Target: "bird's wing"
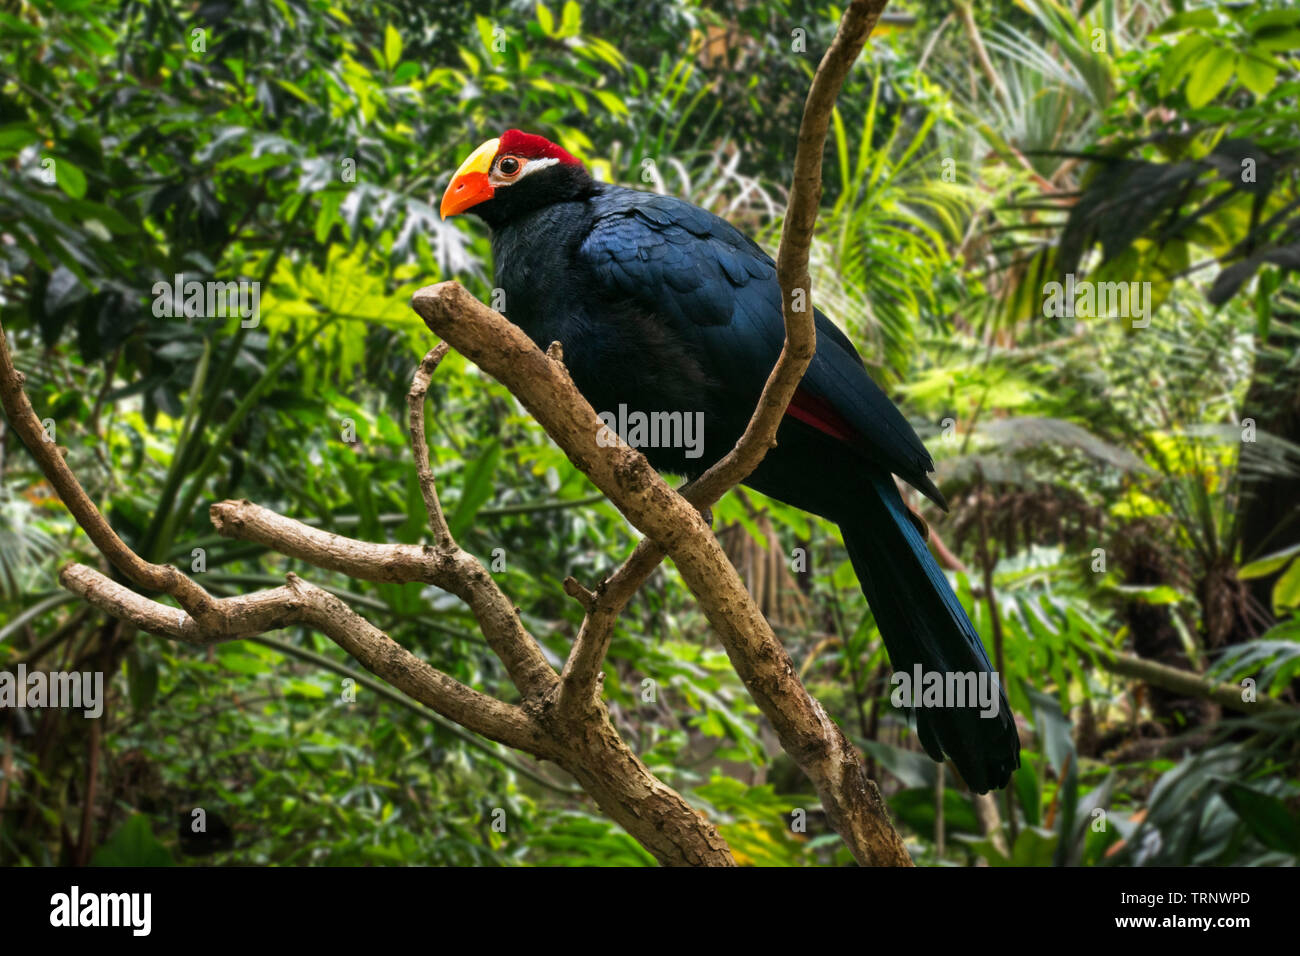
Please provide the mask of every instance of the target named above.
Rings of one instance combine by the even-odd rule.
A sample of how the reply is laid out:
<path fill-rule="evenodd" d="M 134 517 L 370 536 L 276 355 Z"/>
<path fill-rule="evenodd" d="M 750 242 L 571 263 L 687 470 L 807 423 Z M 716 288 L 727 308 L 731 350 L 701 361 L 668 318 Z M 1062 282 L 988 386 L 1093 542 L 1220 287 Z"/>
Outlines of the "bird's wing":
<path fill-rule="evenodd" d="M 724 220 L 683 200 L 634 190 L 609 188 L 595 199 L 597 216 L 578 252 L 579 261 L 598 283 L 594 293 L 611 301 L 629 302 L 676 328 L 699 345 L 709 359 L 710 370 L 728 390 L 757 396 L 785 341 L 781 294 L 773 260 L 749 239 Z M 942 505 L 942 498 L 927 475 L 934 461 L 903 415 L 869 376 L 858 354 L 843 332 L 821 313 L 816 311 L 817 350 L 790 409 L 790 415 L 839 439 L 848 441 Z"/>

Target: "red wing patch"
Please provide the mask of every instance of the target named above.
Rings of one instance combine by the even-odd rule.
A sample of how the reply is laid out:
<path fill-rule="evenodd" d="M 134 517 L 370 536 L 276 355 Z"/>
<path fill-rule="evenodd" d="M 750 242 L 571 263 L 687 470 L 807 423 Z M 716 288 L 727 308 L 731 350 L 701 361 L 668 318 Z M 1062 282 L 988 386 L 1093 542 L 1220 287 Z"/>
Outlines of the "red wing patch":
<path fill-rule="evenodd" d="M 856 432 L 829 402 L 799 387 L 795 392 L 786 414 L 834 438 L 849 443 L 858 443 L 858 437 Z"/>

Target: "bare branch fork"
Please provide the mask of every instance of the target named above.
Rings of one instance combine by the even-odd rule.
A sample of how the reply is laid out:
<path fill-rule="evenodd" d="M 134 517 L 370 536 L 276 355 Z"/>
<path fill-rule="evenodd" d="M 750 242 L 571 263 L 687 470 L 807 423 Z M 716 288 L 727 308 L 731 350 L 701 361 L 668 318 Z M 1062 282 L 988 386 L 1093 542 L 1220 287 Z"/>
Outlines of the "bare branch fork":
<path fill-rule="evenodd" d="M 777 731 L 783 746 L 812 780 L 834 827 L 860 863 L 910 865 L 910 859 L 855 749 L 799 681 L 793 663 L 754 604 L 700 513 L 751 472 L 774 443 L 776 428 L 816 348 L 809 292 L 808 251 L 819 202 L 821 152 L 837 92 L 887 1 L 852 2 L 813 81 L 801 125 L 794 180 L 777 264 L 785 307 L 786 342 L 752 419 L 736 448 L 679 496 L 637 452 L 625 446 L 598 446 L 599 420 L 566 373 L 558 348 L 544 354 L 517 328 L 452 282 L 419 291 L 411 303 L 433 331 L 512 390 L 581 471 L 647 536 L 620 569 L 591 591 L 569 578 L 564 589 L 582 604 L 586 615 L 562 673 L 556 675 L 510 601 L 479 562 L 455 543 L 440 506 L 429 460 L 423 411 L 429 383 L 448 346 L 441 343 L 420 362 L 408 397 L 412 450 L 435 544 L 425 546 L 367 543 L 318 530 L 243 500 L 213 504 L 210 517 L 220 535 L 261 544 L 309 564 L 364 580 L 430 583 L 456 594 L 470 607 L 492 651 L 501 659 L 521 699 L 511 704 L 465 686 L 404 649 L 338 598 L 292 574 L 280 588 L 218 600 L 177 568 L 145 562 L 116 536 L 44 432 L 29 402 L 0 328 L 0 399 L 8 419 L 97 549 L 135 586 L 174 597 L 181 609 L 148 599 L 85 565 L 71 564 L 60 572 L 60 583 L 92 605 L 154 634 L 199 645 L 247 637 L 289 625 L 311 626 L 330 637 L 369 670 L 411 697 L 475 733 L 559 765 L 574 776 L 600 807 L 665 865 L 732 865 L 733 857 L 717 830 L 674 791 L 655 778 L 617 734 L 598 691 L 603 662 L 617 616 L 666 554 L 671 556 L 718 634 L 742 680 Z M 802 290 L 803 310 L 795 311 L 795 290 Z"/>

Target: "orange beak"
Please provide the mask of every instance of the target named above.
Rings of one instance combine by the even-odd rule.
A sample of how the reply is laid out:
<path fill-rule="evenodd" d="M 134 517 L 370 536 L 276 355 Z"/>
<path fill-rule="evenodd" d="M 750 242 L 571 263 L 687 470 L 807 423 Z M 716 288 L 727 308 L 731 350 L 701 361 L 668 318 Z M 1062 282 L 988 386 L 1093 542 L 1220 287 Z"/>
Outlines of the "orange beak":
<path fill-rule="evenodd" d="M 440 210 L 441 219 L 458 214 L 494 196 L 494 190 L 489 181 L 489 172 L 499 146 L 499 139 L 493 139 L 479 145 L 461 165 L 453 176 L 442 198 Z"/>

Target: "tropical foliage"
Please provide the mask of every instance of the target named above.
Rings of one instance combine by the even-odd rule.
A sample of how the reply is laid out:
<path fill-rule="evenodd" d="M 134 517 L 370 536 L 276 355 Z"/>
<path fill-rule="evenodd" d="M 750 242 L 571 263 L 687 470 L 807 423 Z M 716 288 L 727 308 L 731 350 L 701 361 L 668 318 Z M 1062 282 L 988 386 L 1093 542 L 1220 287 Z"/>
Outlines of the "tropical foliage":
<path fill-rule="evenodd" d="M 715 509 L 715 526 L 817 696 L 865 753 L 918 862 L 969 865 L 1283 864 L 1300 855 L 1300 10 L 1282 2 L 919 0 L 893 4 L 841 96 L 826 154 L 823 214 L 814 251 L 814 296 L 851 336 L 935 453 L 950 514 L 923 508 L 938 552 L 990 650 L 1021 723 L 1024 763 L 1006 794 L 980 801 L 925 755 L 890 696 L 889 664 L 834 527 L 751 493 L 733 493 Z M 401 418 L 411 373 L 429 337 L 406 303 L 416 287 L 453 276 L 487 299 L 492 257 L 484 229 L 435 213 L 448 174 L 477 142 L 515 126 L 553 137 L 605 178 L 686 196 L 775 244 L 806 84 L 836 24 L 835 10 L 806 2 L 395 3 L 15 0 L 0 9 L 0 315 L 36 408 L 118 533 L 143 556 L 191 568 L 218 595 L 278 584 L 297 563 L 213 535 L 206 505 L 235 496 L 361 539 L 421 542 L 427 531 Z M 108 673 L 109 704 L 100 724 L 55 711 L 0 711 L 0 863 L 644 864 L 654 860 L 557 770 L 464 732 L 370 677 L 324 638 L 298 629 L 200 651 L 151 638 L 83 606 L 56 586 L 59 565 L 96 556 L 9 429 L 0 433 L 0 672 L 25 664 Z M 617 726 L 647 766 L 719 825 L 740 861 L 761 865 L 842 864 L 850 860 L 670 566 L 663 568 L 622 619 L 606 665 L 605 691 Z M 454 354 L 436 375 L 429 437 L 452 531 L 487 563 L 555 661 L 563 661 L 581 617 L 562 579 L 599 580 L 631 549 L 631 530 L 503 389 Z M 440 590 L 314 575 L 404 645 L 466 684 L 509 697 L 508 681 L 461 604 Z M 260 321 L 159 312 L 177 277 L 261 283 Z M 1047 306 L 1051 283 L 1132 293 L 1062 313 Z M 212 835 L 196 841 L 186 821 L 201 807 Z"/>

